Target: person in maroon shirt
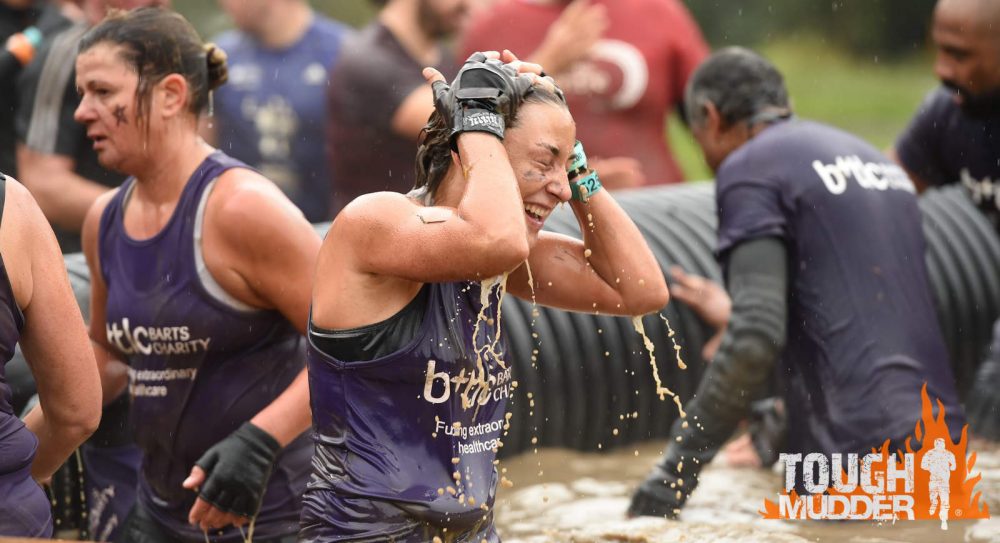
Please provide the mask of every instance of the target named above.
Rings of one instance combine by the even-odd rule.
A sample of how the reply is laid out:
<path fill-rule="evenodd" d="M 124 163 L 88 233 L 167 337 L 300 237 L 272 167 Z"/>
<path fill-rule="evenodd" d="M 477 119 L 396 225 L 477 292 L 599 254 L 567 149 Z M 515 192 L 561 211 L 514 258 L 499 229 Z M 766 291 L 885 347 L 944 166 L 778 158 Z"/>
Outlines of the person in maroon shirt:
<path fill-rule="evenodd" d="M 602 172 L 602 182 L 609 188 L 683 181 L 683 175 L 666 142 L 665 117 L 682 102 L 684 87 L 690 75 L 708 53 L 709 49 L 692 17 L 679 0 L 501 0 L 476 16 L 460 38 L 459 57 L 477 51 L 508 49 L 546 67 L 564 90 L 581 136 L 593 157 L 602 158 L 595 167 Z M 575 36 L 574 47 L 553 47 L 565 33 Z"/>

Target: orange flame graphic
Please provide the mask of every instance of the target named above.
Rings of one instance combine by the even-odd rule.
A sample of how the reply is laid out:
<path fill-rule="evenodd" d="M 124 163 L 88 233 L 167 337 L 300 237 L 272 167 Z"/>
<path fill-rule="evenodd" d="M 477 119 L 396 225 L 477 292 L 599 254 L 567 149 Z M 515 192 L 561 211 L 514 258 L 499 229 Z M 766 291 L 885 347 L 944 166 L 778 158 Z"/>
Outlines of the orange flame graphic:
<path fill-rule="evenodd" d="M 956 469 L 949 474 L 950 519 L 982 519 L 989 518 L 988 504 L 980 504 L 982 496 L 975 488 L 982 478 L 981 474 L 972 475 L 976 462 L 976 452 L 967 455 L 968 435 L 968 426 L 963 427 L 959 443 L 952 443 L 948 426 L 945 421 L 945 407 L 937 399 L 938 417 L 934 418 L 926 384 L 921 389 L 922 407 L 921 419 L 916 422 L 913 439 L 921 446 L 915 452 L 908 437 L 905 443 L 906 453 L 913 453 L 914 477 L 912 492 L 907 493 L 904 484 L 897 484 L 894 492 L 886 486 L 883 496 L 891 500 L 895 496 L 909 496 L 913 501 L 912 513 L 915 520 L 938 519 L 937 510 L 934 515 L 930 514 L 932 502 L 929 490 L 930 472 L 920 467 L 924 455 L 934 449 L 934 441 L 939 438 L 944 440 L 945 448 L 955 456 Z M 872 478 L 887 480 L 887 461 L 893 461 L 897 470 L 905 470 L 902 450 L 892 455 L 889 451 L 889 440 L 885 440 L 880 450 L 872 449 L 875 454 L 881 453 L 882 461 L 872 462 Z M 845 480 L 842 467 L 838 465 L 831 468 L 831 484 L 826 494 L 830 496 L 871 496 L 859 485 L 851 492 L 841 492 L 835 489 L 832 482 Z M 787 514 L 783 515 L 778 503 L 765 498 L 763 510 L 758 511 L 764 519 L 778 519 L 789 518 Z M 781 494 L 789 497 L 790 503 L 795 504 L 801 499 L 802 507 L 810 507 L 810 500 L 821 500 L 821 495 L 806 496 L 800 497 L 794 490 L 790 493 L 786 490 Z M 836 505 L 844 505 L 848 500 L 833 501 L 828 514 L 843 514 L 843 507 L 837 510 Z M 902 520 L 908 517 L 895 513 L 895 518 Z M 815 511 L 820 510 L 817 501 Z"/>

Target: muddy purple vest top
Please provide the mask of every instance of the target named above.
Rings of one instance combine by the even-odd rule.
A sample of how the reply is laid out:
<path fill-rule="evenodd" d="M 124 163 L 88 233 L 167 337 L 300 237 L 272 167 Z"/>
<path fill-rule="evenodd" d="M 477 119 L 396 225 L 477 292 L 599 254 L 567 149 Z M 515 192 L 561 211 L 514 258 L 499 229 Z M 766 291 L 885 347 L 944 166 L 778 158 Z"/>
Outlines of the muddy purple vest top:
<path fill-rule="evenodd" d="M 365 362 L 337 360 L 310 344 L 307 356 L 316 444 L 312 476 L 304 508 L 302 538 L 319 541 L 335 537 L 390 537 L 397 541 L 428 540 L 446 527 L 449 534 L 491 530 L 490 519 L 497 481 L 494 459 L 504 430 L 506 402 L 512 390 L 510 366 L 503 361 L 504 346 L 497 338 L 497 288 L 490 291 L 488 307 L 481 313 L 480 283 L 461 282 L 430 285 L 427 308 L 419 331 L 408 345 L 389 355 Z"/>

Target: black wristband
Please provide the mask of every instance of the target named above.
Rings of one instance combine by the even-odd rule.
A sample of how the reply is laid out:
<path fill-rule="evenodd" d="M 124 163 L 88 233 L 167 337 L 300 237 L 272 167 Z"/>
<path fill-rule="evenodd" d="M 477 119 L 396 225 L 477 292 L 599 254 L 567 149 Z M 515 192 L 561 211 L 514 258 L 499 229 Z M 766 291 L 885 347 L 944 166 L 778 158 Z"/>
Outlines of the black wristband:
<path fill-rule="evenodd" d="M 492 134 L 502 141 L 504 137 L 505 123 L 501 114 L 485 109 L 463 109 L 456 115 L 455 122 L 451 136 L 450 141 L 452 149 L 457 151 L 457 138 L 459 134 L 466 132 L 484 132 Z"/>

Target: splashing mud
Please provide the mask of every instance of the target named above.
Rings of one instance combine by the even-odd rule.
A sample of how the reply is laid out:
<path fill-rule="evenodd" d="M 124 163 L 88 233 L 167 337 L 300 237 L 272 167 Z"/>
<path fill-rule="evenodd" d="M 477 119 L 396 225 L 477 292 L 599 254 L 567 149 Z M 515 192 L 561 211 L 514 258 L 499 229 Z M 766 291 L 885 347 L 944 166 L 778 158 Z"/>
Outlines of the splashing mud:
<path fill-rule="evenodd" d="M 644 345 L 649 353 L 650 360 L 649 360 L 655 385 L 655 392 L 662 401 L 667 396 L 671 396 L 678 410 L 679 415 L 683 420 L 686 416 L 681 400 L 673 391 L 663 385 L 659 375 L 654 352 L 655 346 L 645 332 L 642 316 L 637 316 L 632 319 L 632 324 L 636 331 L 643 339 Z M 679 346 L 673 343 L 677 356 L 677 360 L 681 369 L 687 369 L 680 357 L 680 350 Z M 673 341 L 673 334 L 667 323 L 670 334 L 671 341 Z M 663 319 L 666 323 L 666 318 L 660 315 Z"/>

